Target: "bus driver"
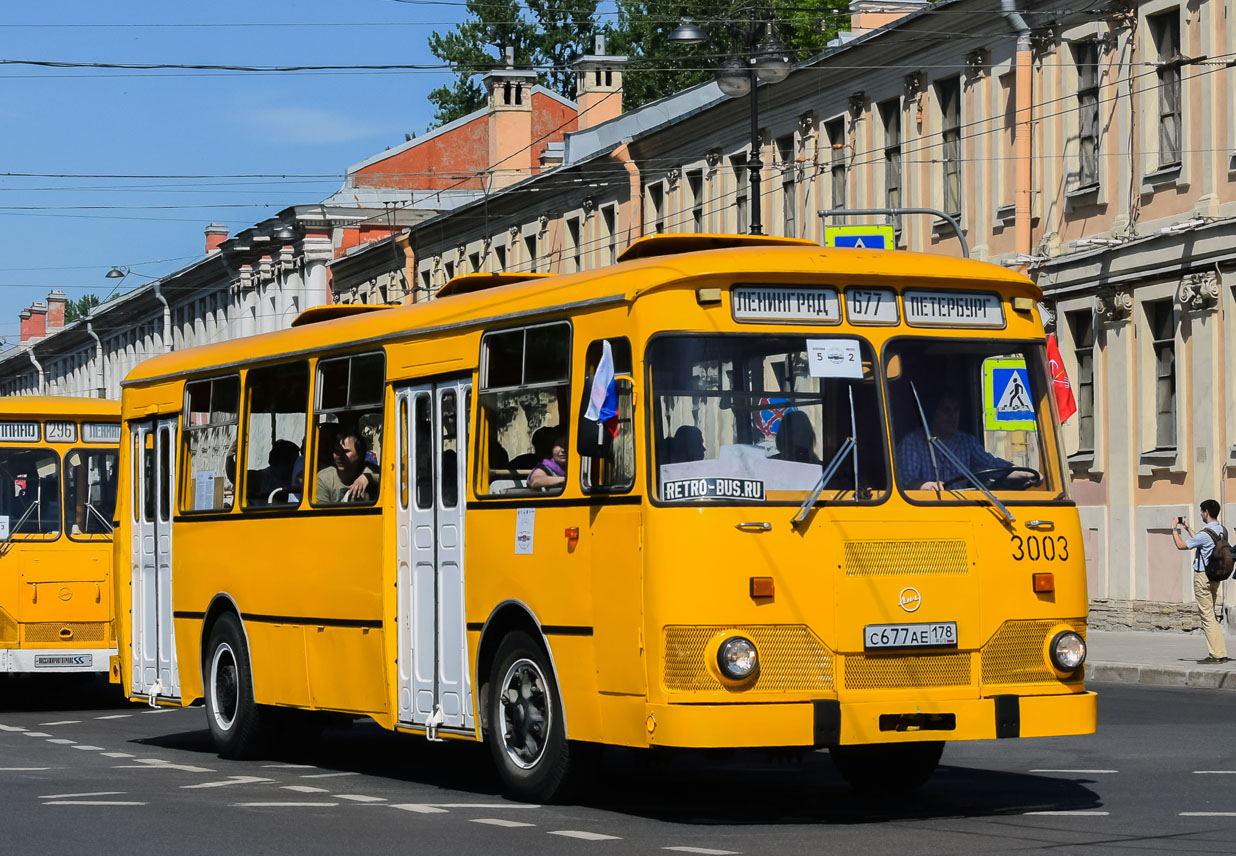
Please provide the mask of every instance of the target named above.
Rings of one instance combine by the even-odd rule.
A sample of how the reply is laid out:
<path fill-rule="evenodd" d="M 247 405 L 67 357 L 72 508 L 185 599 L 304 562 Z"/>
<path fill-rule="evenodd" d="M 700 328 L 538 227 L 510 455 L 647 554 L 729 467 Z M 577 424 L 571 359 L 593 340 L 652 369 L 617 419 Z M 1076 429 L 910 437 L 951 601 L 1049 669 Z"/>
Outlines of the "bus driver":
<path fill-rule="evenodd" d="M 1012 470 L 1003 480 L 1012 489 L 1023 489 L 1038 483 L 1040 478 L 1036 472 L 1019 468 L 1012 463 L 989 453 L 975 437 L 959 429 L 961 410 L 960 400 L 956 393 L 945 391 L 938 398 L 929 423 L 932 434 L 973 473 Z M 906 489 L 941 490 L 963 478 L 962 472 L 942 453 L 936 452 L 934 467 L 931 451 L 923 430 L 919 428 L 904 436 L 897 449 L 899 474 Z"/>

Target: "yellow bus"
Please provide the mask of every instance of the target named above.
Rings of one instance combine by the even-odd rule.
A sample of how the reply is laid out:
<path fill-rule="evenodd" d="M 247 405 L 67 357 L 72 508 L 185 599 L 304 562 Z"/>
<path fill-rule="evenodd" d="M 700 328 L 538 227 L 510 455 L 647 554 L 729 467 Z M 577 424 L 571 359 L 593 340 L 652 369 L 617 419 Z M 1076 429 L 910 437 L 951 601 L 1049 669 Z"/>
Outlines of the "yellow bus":
<path fill-rule="evenodd" d="M 69 397 L 16 397 L 0 399 L 0 673 L 106 673 L 116 652 L 112 606 L 112 530 L 118 483 L 119 402 Z"/>
<path fill-rule="evenodd" d="M 486 741 L 509 794 L 538 802 L 562 795 L 596 747 L 827 749 L 857 788 L 893 790 L 919 785 L 936 767 L 944 741 L 1092 733 L 1097 704 L 1083 685 L 1087 599 L 1079 517 L 1071 502 L 1034 283 L 987 263 L 897 252 L 825 249 L 808 241 L 738 236 L 657 236 L 634 243 L 614 267 L 563 277 L 474 274 L 448 282 L 436 301 L 401 307 L 323 307 L 305 312 L 290 330 L 162 355 L 140 364 L 123 383 L 122 495 L 116 601 L 132 606 L 119 638 L 126 692 L 155 704 L 205 704 L 209 727 L 223 756 L 252 756 L 293 710 L 343 712 L 430 738 Z"/>

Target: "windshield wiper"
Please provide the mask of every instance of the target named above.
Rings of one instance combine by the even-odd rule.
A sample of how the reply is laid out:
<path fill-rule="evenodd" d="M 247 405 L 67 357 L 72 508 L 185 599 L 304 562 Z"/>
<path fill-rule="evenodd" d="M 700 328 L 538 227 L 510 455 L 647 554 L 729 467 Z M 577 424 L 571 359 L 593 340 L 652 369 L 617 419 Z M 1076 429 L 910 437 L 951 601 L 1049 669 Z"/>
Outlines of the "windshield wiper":
<path fill-rule="evenodd" d="M 7 537 L 4 539 L 4 543 L 8 543 L 21 528 L 30 516 L 41 504 L 41 499 L 36 498 L 26 510 L 14 526 L 10 527 Z"/>
<path fill-rule="evenodd" d="M 990 501 L 1007 519 L 1010 523 L 1015 521 L 1014 516 L 959 458 L 954 454 L 940 438 L 931 433 L 917 390 L 913 382 L 910 383 L 923 426 L 929 452 L 937 482 L 943 491 L 944 483 L 940 476 L 938 465 L 935 455 L 936 447 L 954 465 L 971 484 L 983 493 Z"/>
<path fill-rule="evenodd" d="M 108 534 L 113 533 L 113 527 L 110 521 L 105 518 L 96 508 L 93 504 L 86 502 L 85 507 L 88 514 L 93 514 L 104 526 Z"/>
<path fill-rule="evenodd" d="M 820 478 L 791 521 L 792 526 L 797 527 L 803 523 L 827 483 L 839 468 L 847 453 L 853 451 L 853 458 L 855 489 L 855 499 L 857 500 L 859 491 L 858 476 L 857 436 L 852 386 L 849 390 L 851 417 L 851 435 L 845 439 L 823 472 Z"/>

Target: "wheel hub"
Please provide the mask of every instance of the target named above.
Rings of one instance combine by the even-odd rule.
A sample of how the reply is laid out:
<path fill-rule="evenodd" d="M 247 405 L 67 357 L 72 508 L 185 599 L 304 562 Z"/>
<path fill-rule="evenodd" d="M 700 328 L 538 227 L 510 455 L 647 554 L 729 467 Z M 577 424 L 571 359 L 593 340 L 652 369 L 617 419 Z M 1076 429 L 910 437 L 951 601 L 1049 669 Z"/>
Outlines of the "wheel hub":
<path fill-rule="evenodd" d="M 551 714 L 545 690 L 545 679 L 536 663 L 522 658 L 510 666 L 503 681 L 500 697 L 503 741 L 508 758 L 519 768 L 528 769 L 536 765 L 544 752 L 551 724 Z"/>

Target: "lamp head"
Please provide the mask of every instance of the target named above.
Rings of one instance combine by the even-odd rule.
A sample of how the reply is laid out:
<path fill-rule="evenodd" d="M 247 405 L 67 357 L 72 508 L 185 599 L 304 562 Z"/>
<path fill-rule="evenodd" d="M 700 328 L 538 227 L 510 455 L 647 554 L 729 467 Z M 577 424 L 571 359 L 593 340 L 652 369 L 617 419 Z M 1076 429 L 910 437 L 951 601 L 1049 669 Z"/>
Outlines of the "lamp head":
<path fill-rule="evenodd" d="M 127 271 L 117 266 L 112 266 L 110 270 L 105 274 L 105 278 L 112 279 L 122 279 L 127 275 Z"/>
<path fill-rule="evenodd" d="M 788 50 L 770 31 L 759 47 L 754 58 L 757 76 L 761 82 L 769 84 L 779 83 L 788 77 L 792 65 Z"/>
<path fill-rule="evenodd" d="M 739 57 L 731 56 L 722 61 L 717 73 L 716 78 L 719 87 L 726 96 L 733 98 L 740 98 L 745 96 L 751 91 L 751 79 L 747 63 Z"/>
<path fill-rule="evenodd" d="M 667 40 L 671 43 L 686 45 L 695 45 L 709 41 L 708 33 L 689 18 L 683 18 L 678 26 L 667 35 Z"/>

